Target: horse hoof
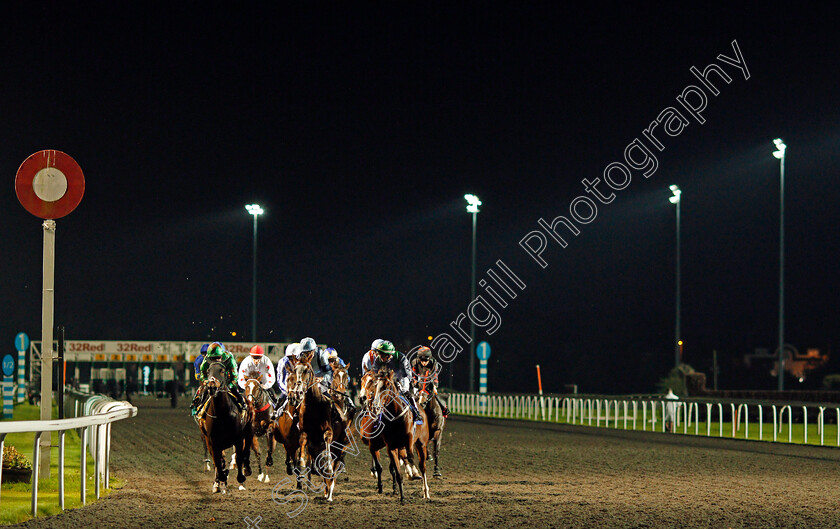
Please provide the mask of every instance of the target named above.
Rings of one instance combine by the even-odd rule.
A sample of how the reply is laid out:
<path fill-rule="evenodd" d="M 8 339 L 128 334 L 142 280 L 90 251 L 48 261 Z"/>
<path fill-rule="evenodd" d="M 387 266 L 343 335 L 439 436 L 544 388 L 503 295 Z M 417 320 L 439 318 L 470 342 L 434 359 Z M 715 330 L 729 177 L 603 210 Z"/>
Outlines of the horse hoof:
<path fill-rule="evenodd" d="M 439 471 L 435 471 L 437 472 L 434 472 L 433 477 L 437 479 L 442 479 L 442 475 Z"/>
<path fill-rule="evenodd" d="M 243 491 L 247 489 L 242 485 L 239 485 L 238 490 Z"/>
<path fill-rule="evenodd" d="M 251 468 L 246 466 L 243 472 L 244 476 L 251 476 L 252 474 Z"/>
<path fill-rule="evenodd" d="M 264 479 L 263 482 L 265 483 L 269 483 L 270 481 L 268 474 L 264 475 Z"/>
<path fill-rule="evenodd" d="M 219 485 L 218 483 L 214 483 L 212 487 L 212 492 L 214 493 L 218 493 L 219 491 Z"/>

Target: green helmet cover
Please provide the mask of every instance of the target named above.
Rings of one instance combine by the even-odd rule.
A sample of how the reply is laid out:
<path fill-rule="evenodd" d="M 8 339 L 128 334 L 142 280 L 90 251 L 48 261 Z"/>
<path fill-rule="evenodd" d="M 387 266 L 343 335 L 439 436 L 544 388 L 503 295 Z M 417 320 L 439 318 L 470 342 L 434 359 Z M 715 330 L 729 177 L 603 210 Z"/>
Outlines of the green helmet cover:
<path fill-rule="evenodd" d="M 377 352 L 392 355 L 394 355 L 396 352 L 395 348 L 392 342 L 385 340 L 377 346 L 376 350 Z"/>

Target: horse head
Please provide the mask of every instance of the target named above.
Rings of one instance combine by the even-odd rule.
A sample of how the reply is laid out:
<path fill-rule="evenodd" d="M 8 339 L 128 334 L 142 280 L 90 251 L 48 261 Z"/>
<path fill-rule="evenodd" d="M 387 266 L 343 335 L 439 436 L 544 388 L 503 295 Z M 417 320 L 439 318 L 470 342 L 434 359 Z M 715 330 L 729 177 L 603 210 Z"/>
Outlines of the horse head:
<path fill-rule="evenodd" d="M 250 405 L 254 406 L 259 404 L 258 401 L 262 395 L 262 387 L 258 379 L 254 378 L 248 378 L 245 383 L 244 398 Z M 247 376 L 251 377 L 253 373 L 249 373 Z"/>
<path fill-rule="evenodd" d="M 371 404 L 371 408 L 378 412 L 392 402 L 398 395 L 394 381 L 394 370 L 387 366 L 383 366 L 377 371 L 369 381 L 369 386 L 372 386 L 372 393 L 369 393 Z"/>
<path fill-rule="evenodd" d="M 348 366 L 342 367 L 339 365 L 333 366 L 333 373 L 331 385 L 332 397 L 337 403 L 343 403 L 344 401 L 349 383 Z"/>
<path fill-rule="evenodd" d="M 314 379 L 314 372 L 308 362 L 301 361 L 296 364 L 287 381 L 290 402 L 295 406 L 299 405 L 302 401 L 308 389 L 311 385 Z"/>
<path fill-rule="evenodd" d="M 209 390 L 211 395 L 215 394 L 217 390 L 225 388 L 228 384 L 225 366 L 220 362 L 214 361 L 209 364 L 207 372 L 206 384 Z"/>

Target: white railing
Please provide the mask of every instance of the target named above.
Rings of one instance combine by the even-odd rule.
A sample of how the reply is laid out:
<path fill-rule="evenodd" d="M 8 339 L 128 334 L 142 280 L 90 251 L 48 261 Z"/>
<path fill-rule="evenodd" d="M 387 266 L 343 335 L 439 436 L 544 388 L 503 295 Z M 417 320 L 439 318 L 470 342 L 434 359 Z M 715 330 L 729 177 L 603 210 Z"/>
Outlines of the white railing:
<path fill-rule="evenodd" d="M 552 422 L 617 429 L 636 430 L 640 420 L 642 431 L 658 431 L 665 431 L 665 400 L 658 396 L 646 397 L 624 397 L 587 395 L 575 396 L 508 395 L 490 394 L 485 396 L 487 405 L 480 408 L 477 394 L 451 393 L 448 406 L 453 414 L 471 415 Z M 713 436 L 712 425 L 718 422 L 717 437 L 724 437 L 724 422 L 730 422 L 732 439 L 750 439 L 750 426 L 758 426 L 757 440 L 783 442 L 779 438 L 787 428 L 787 443 L 793 443 L 794 409 L 798 414 L 796 425 L 802 424 L 802 433 L 798 440 L 801 444 L 809 444 L 809 426 L 815 427 L 821 446 L 826 444 L 825 425 L 826 410 L 833 410 L 838 424 L 835 445 L 840 447 L 840 404 L 822 403 L 781 403 L 749 401 L 706 401 L 702 399 L 671 400 L 676 406 L 674 433 L 681 425 L 683 435 L 701 435 L 700 423 L 706 421 L 705 436 Z M 773 417 L 773 439 L 764 435 L 765 413 Z M 809 424 L 809 407 L 811 414 L 813 424 Z M 700 412 L 705 407 L 705 417 L 701 417 Z M 688 429 L 694 424 L 693 434 Z M 812 445 L 817 443 L 812 436 Z"/>
<path fill-rule="evenodd" d="M 80 429 L 81 444 L 80 457 L 80 498 L 83 506 L 86 502 L 86 491 L 87 449 L 89 448 L 94 461 L 95 487 L 96 498 L 100 498 L 100 482 L 104 480 L 105 488 L 109 486 L 110 431 L 112 422 L 136 416 L 137 408 L 126 402 L 120 402 L 98 395 L 68 394 L 68 400 L 75 400 L 74 412 L 76 416 L 71 418 L 49 420 L 7 421 L 0 422 L 0 453 L 2 453 L 6 435 L 10 433 L 26 433 L 30 432 L 34 434 L 34 445 L 32 463 L 32 489 L 31 510 L 33 517 L 37 516 L 40 446 L 41 436 L 46 432 L 59 432 L 58 472 L 58 495 L 60 508 L 64 510 L 64 467 L 65 435 L 67 430 Z M 2 467 L 0 467 L 0 485 L 2 482 Z M 80 408 L 83 413 L 79 414 Z"/>

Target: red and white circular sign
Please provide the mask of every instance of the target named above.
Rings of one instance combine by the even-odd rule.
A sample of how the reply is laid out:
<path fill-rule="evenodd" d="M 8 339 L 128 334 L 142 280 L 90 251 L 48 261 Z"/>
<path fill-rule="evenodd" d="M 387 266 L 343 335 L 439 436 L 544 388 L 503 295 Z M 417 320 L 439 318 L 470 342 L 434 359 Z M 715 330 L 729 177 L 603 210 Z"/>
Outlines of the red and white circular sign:
<path fill-rule="evenodd" d="M 63 152 L 55 150 L 42 150 L 31 155 L 22 163 L 17 172 L 15 182 L 15 188 L 18 199 L 26 210 L 38 217 L 45 219 L 56 219 L 65 216 L 74 210 L 80 202 L 84 193 L 85 185 L 84 176 L 80 167 L 73 158 Z"/>

